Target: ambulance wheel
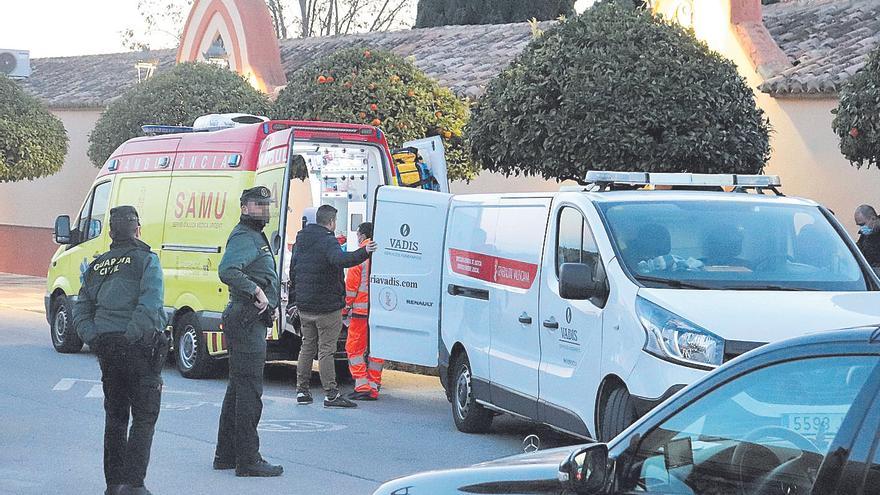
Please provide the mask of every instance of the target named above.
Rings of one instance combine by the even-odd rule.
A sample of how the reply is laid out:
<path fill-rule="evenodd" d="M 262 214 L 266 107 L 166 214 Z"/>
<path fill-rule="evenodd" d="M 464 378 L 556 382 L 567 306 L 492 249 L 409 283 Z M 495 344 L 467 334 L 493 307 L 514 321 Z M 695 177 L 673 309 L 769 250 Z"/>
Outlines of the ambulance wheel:
<path fill-rule="evenodd" d="M 208 353 L 207 346 L 197 318 L 194 313 L 185 313 L 178 321 L 175 327 L 174 351 L 178 370 L 183 377 L 193 379 L 204 378 L 210 376 L 214 370 L 214 360 Z"/>
<path fill-rule="evenodd" d="M 453 392 L 452 409 L 454 422 L 459 431 L 467 433 L 484 433 L 488 431 L 494 416 L 492 412 L 477 403 L 473 393 L 471 368 L 467 357 L 463 352 L 455 361 L 453 368 Z"/>
<path fill-rule="evenodd" d="M 77 353 L 82 349 L 83 343 L 73 328 L 73 322 L 69 306 L 64 296 L 57 296 L 53 303 L 52 316 L 50 330 L 53 346 L 58 353 Z"/>
<path fill-rule="evenodd" d="M 599 441 L 604 442 L 608 442 L 633 423 L 637 419 L 633 402 L 631 396 L 625 386 L 621 385 L 615 385 L 607 395 L 603 405 L 599 419 L 598 431 Z"/>

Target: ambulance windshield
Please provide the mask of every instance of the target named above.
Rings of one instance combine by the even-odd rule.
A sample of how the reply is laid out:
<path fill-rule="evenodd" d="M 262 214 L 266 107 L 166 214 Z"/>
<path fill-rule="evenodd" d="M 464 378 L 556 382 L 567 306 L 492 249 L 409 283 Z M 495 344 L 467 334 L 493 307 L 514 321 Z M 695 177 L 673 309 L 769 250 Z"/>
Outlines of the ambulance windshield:
<path fill-rule="evenodd" d="M 679 200 L 675 201 L 630 201 L 599 203 L 623 263 L 634 278 L 651 287 L 728 289 L 733 290 L 779 290 L 866 291 L 868 286 L 854 254 L 818 207 L 787 204 L 758 204 L 742 201 Z"/>

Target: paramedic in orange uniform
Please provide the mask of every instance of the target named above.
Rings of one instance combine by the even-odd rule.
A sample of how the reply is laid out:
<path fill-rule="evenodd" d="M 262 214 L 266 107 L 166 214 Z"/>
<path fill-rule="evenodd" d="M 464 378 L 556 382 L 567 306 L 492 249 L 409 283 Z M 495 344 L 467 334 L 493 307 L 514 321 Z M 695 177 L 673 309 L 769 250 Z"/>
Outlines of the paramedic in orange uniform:
<path fill-rule="evenodd" d="M 349 399 L 371 401 L 377 399 L 381 382 L 381 377 L 384 360 L 367 356 L 368 338 L 368 316 L 370 260 L 368 259 L 359 265 L 349 269 L 346 278 L 346 310 L 350 316 L 346 348 L 350 365 L 350 371 L 355 383 L 355 390 L 349 395 Z M 357 229 L 358 244 L 362 247 L 373 237 L 373 225 L 369 222 L 363 222 Z"/>

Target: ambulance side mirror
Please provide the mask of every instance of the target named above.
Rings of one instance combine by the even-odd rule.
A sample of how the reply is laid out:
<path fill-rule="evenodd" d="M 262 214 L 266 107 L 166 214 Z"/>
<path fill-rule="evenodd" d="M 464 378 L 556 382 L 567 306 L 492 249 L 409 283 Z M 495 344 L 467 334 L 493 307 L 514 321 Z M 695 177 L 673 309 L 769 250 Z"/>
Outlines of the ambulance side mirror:
<path fill-rule="evenodd" d="M 594 274 L 595 271 L 591 265 L 582 263 L 564 263 L 560 266 L 559 277 L 559 287 L 560 297 L 569 300 L 586 300 L 597 297 L 601 298 L 604 295 L 605 283 L 604 279 L 596 280 Z"/>
<path fill-rule="evenodd" d="M 63 215 L 56 218 L 54 230 L 54 239 L 57 244 L 67 245 L 71 243 L 71 236 L 70 219 L 68 215 Z"/>

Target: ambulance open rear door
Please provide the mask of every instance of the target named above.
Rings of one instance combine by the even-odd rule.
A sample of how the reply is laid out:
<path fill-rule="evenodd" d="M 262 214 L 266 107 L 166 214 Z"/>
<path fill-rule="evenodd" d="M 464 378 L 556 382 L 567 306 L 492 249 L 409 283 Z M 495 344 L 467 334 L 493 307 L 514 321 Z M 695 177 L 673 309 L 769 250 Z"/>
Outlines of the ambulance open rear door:
<path fill-rule="evenodd" d="M 441 285 L 447 212 L 452 198 L 450 194 L 416 189 L 387 186 L 378 189 L 375 214 L 374 239 L 379 245 L 371 260 L 370 301 L 370 354 L 376 357 L 425 366 L 438 366 Z"/>

